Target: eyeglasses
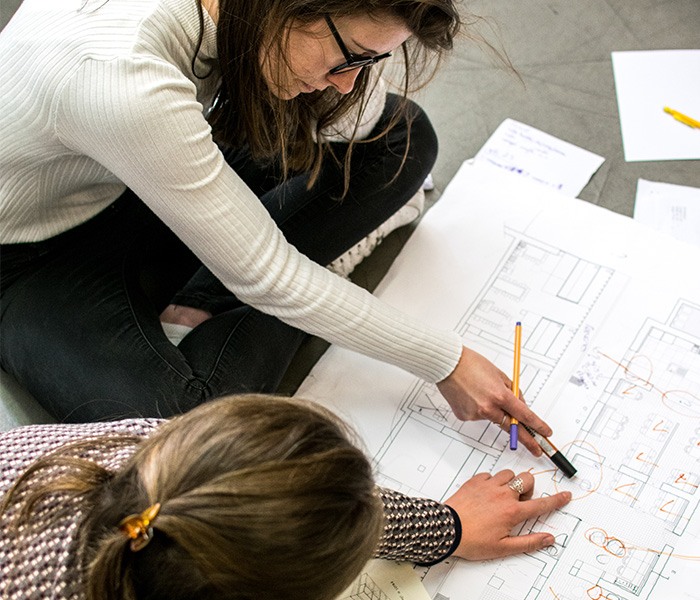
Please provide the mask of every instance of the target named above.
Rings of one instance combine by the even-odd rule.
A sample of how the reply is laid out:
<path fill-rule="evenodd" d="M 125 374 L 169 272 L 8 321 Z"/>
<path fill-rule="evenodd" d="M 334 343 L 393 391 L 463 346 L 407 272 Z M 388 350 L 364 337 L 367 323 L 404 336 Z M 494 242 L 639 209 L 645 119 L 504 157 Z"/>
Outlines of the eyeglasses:
<path fill-rule="evenodd" d="M 378 62 L 391 56 L 390 52 L 373 56 L 367 56 L 355 54 L 349 51 L 342 39 L 329 15 L 325 15 L 325 19 L 329 28 L 335 39 L 338 46 L 347 61 L 329 70 L 329 73 L 332 75 L 341 73 L 370 66 Z"/>

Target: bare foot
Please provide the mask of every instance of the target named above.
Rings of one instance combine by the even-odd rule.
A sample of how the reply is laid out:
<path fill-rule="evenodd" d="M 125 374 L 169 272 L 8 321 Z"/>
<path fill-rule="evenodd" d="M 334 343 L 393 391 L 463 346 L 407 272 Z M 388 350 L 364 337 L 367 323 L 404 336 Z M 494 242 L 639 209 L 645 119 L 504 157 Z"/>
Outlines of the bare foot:
<path fill-rule="evenodd" d="M 171 304 L 160 314 L 160 322 L 182 325 L 193 328 L 212 317 L 212 314 L 204 310 L 190 307 Z"/>

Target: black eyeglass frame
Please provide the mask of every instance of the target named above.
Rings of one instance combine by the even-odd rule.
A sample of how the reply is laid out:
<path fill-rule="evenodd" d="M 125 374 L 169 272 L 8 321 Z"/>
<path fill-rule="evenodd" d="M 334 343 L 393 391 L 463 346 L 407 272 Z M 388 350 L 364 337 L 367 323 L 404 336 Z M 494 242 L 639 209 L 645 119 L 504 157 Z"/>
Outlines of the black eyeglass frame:
<path fill-rule="evenodd" d="M 330 16 L 326 13 L 325 18 L 326 22 L 339 48 L 347 61 L 329 70 L 329 74 L 333 75 L 370 66 L 375 64 L 391 56 L 390 52 L 385 53 L 369 57 L 352 53 L 348 49 L 341 37 Z"/>

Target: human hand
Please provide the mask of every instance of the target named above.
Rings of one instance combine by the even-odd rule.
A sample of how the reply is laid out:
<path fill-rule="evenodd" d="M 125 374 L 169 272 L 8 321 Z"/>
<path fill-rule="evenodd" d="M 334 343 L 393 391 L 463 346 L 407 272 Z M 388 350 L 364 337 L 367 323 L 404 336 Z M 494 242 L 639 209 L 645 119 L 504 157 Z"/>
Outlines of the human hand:
<path fill-rule="evenodd" d="M 514 527 L 525 520 L 543 515 L 566 505 L 571 499 L 571 492 L 562 492 L 546 497 L 531 499 L 534 489 L 534 477 L 528 472 L 519 473 L 518 478 L 522 479 L 522 495 L 508 485 L 515 478 L 512 470 L 503 470 L 492 476 L 486 473 L 479 473 L 465 483 L 445 503 L 455 510 L 460 517 L 462 528 L 461 542 L 453 555 L 470 560 L 482 560 L 502 557 L 541 549 L 554 544 L 554 537 L 551 533 L 541 532 L 511 537 L 511 532 Z"/>
<path fill-rule="evenodd" d="M 511 379 L 481 354 L 464 347 L 459 363 L 452 373 L 445 379 L 437 384 L 438 389 L 449 404 L 457 418 L 464 420 L 486 419 L 498 425 L 504 430 L 508 430 L 511 415 L 546 437 L 552 436 L 552 429 L 527 406 L 521 394 L 519 399 L 511 391 Z M 539 446 L 526 430 L 520 426 L 519 431 L 519 440 L 534 456 L 540 456 L 542 452 Z"/>

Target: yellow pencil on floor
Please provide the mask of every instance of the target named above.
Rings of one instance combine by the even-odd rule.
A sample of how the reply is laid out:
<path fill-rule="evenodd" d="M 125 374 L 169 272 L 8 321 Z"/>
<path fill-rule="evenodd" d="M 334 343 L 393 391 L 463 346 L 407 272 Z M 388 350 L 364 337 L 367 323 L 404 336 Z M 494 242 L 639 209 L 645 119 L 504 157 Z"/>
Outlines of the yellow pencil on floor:
<path fill-rule="evenodd" d="M 514 361 L 512 383 L 512 391 L 516 398 L 519 397 L 520 360 L 521 354 L 521 322 L 517 321 L 515 328 L 514 353 Z M 517 450 L 518 436 L 518 420 L 511 416 L 510 431 L 510 450 Z"/>

